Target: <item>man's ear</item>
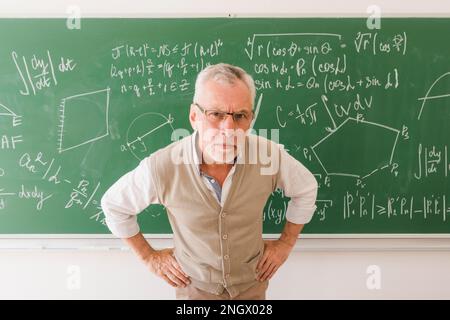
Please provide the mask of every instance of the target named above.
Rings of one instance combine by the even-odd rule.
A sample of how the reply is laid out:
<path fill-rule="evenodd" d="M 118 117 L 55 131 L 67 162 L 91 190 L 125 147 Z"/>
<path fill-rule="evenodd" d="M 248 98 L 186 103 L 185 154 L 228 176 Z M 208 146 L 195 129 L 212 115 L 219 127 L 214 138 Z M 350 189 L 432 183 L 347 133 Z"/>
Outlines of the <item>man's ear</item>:
<path fill-rule="evenodd" d="M 195 109 L 195 105 L 193 104 L 191 104 L 190 107 L 189 119 L 191 126 L 194 130 L 197 130 L 197 123 L 196 125 L 197 118 L 197 114 Z"/>

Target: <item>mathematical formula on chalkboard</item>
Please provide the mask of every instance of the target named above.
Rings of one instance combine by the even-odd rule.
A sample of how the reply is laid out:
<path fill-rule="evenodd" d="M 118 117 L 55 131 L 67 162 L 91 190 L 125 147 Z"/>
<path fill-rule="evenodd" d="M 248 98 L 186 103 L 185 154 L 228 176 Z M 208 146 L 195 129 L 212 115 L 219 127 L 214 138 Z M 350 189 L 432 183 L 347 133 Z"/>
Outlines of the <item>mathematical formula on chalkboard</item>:
<path fill-rule="evenodd" d="M 187 116 L 193 95 L 196 75 L 207 65 L 224 61 L 241 66 L 253 76 L 257 92 L 254 108 L 255 118 L 252 124 L 254 133 L 278 140 L 288 152 L 313 172 L 319 183 L 317 210 L 311 223 L 305 229 L 305 233 L 448 233 L 450 206 L 448 199 L 450 94 L 450 45 L 432 35 L 450 25 L 450 19 L 388 18 L 381 30 L 366 30 L 363 19 L 310 19 L 88 19 L 80 31 L 67 31 L 59 19 L 0 20 L 0 33 L 3 43 L 0 53 L 0 121 L 1 125 L 0 194 L 0 233 L 108 233 L 99 201 L 104 191 L 117 179 L 154 151 L 192 132 Z M 284 224 L 288 200 L 280 189 L 268 199 L 263 213 L 266 233 L 277 233 Z M 142 213 L 145 233 L 170 233 L 163 208 L 151 206 Z M 25 31 L 23 38 L 13 36 L 13 26 Z"/>

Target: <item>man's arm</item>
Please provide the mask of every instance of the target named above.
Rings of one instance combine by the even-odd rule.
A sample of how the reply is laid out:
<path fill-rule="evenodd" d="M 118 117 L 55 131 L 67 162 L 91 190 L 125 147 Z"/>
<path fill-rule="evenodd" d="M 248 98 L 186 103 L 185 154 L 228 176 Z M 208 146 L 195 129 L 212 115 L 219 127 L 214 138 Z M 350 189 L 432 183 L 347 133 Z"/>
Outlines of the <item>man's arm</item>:
<path fill-rule="evenodd" d="M 295 247 L 294 246 L 297 240 L 298 236 L 302 230 L 304 226 L 304 224 L 295 224 L 287 220 L 283 230 L 283 231 L 279 239 L 282 242 L 286 244 L 291 247 Z"/>
<path fill-rule="evenodd" d="M 105 222 L 112 233 L 119 238 L 128 238 L 137 234 L 140 229 L 137 220 L 137 215 L 151 204 L 159 203 L 157 195 L 150 173 L 150 163 L 148 158 L 144 158 L 136 168 L 128 172 L 119 178 L 104 194 L 101 199 L 101 204 L 105 217 Z"/>
<path fill-rule="evenodd" d="M 157 250 L 153 249 L 140 232 L 140 230 L 137 220 L 137 215 L 151 204 L 159 203 L 156 190 L 154 186 L 150 173 L 150 164 L 147 157 L 139 163 L 138 167 L 124 175 L 108 189 L 101 199 L 101 204 L 107 225 L 113 234 L 122 239 L 151 271 L 173 286 L 184 286 L 189 283 L 189 279 L 183 271 L 172 254 L 172 249 Z"/>
<path fill-rule="evenodd" d="M 185 274 L 173 255 L 173 249 L 154 250 L 140 232 L 139 233 L 129 238 L 124 238 L 123 240 L 133 251 L 146 266 L 154 273 L 163 279 L 173 287 L 184 287 L 190 283 L 189 277 Z"/>
<path fill-rule="evenodd" d="M 264 254 L 258 265 L 257 270 L 258 275 L 256 280 L 263 281 L 271 279 L 279 268 L 287 259 L 295 244 L 299 234 L 303 228 L 304 224 L 296 224 L 286 221 L 283 231 L 279 239 L 275 241 L 265 241 L 265 247 Z"/>
<path fill-rule="evenodd" d="M 277 187 L 283 189 L 284 195 L 291 198 L 286 213 L 286 223 L 279 239 L 274 241 L 265 241 L 265 246 L 264 253 L 257 266 L 258 280 L 261 281 L 269 280 L 286 260 L 295 245 L 297 239 L 305 224 L 310 221 L 316 208 L 315 202 L 317 195 L 318 185 L 316 180 L 310 171 L 304 167 L 301 163 L 291 156 L 284 150 L 284 149 L 280 149 L 280 166 L 278 176 Z"/>

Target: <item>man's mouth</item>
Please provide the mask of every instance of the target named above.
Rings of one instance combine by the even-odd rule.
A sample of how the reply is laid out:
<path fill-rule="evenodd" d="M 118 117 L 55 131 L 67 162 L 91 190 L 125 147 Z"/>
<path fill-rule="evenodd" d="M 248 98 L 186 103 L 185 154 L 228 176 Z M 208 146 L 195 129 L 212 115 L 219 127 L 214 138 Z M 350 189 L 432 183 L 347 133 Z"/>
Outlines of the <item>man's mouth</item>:
<path fill-rule="evenodd" d="M 230 144 L 218 144 L 214 145 L 217 146 L 221 147 L 225 149 L 231 148 L 235 148 L 237 146 Z"/>

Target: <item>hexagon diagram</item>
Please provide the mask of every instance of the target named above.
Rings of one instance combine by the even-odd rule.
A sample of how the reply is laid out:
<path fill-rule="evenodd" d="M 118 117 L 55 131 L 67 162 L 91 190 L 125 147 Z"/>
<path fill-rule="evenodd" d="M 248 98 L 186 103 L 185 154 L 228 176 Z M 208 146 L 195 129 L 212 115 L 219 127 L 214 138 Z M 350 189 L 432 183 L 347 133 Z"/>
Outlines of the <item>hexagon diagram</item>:
<path fill-rule="evenodd" d="M 326 136 L 313 146 L 311 148 L 323 169 L 327 175 L 344 176 L 348 176 L 358 178 L 365 178 L 370 175 L 389 166 L 392 162 L 393 157 L 400 131 L 380 124 L 352 118 L 348 118 L 338 127 L 332 132 Z"/>

